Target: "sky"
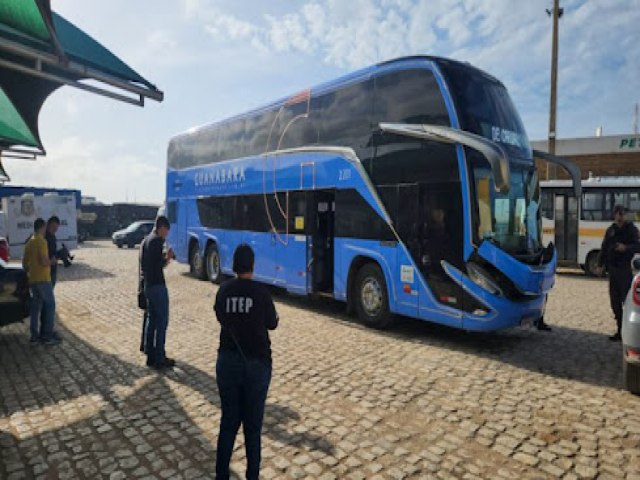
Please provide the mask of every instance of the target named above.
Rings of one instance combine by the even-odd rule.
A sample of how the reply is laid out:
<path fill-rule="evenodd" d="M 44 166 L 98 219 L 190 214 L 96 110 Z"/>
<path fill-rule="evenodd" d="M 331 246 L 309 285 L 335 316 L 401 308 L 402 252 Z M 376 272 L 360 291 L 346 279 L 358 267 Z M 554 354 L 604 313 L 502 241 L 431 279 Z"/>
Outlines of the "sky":
<path fill-rule="evenodd" d="M 53 93 L 44 104 L 39 119 L 40 134 L 48 155 L 35 161 L 3 160 L 14 184 L 77 189 L 104 202 L 162 203 L 165 195 L 166 150 L 169 138 L 194 126 L 215 122 L 381 61 L 407 55 L 430 54 L 469 62 L 499 78 L 509 90 L 531 140 L 546 139 L 548 128 L 552 22 L 544 10 L 552 8 L 552 0 L 326 0 L 110 0 L 106 2 L 83 2 L 75 0 L 51 0 L 52 9 L 87 32 L 165 93 L 164 102 L 147 101 L 144 109 L 65 86 Z M 601 126 L 605 135 L 632 133 L 634 104 L 640 100 L 640 0 L 561 0 L 564 14 L 560 21 L 557 124 L 558 138 L 587 137 Z"/>

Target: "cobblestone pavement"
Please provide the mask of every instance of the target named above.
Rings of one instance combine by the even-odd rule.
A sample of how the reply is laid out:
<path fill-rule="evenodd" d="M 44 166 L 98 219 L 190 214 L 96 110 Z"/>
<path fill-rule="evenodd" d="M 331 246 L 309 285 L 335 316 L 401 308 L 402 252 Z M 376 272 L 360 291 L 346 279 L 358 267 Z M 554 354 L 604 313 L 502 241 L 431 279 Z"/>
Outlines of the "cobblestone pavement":
<path fill-rule="evenodd" d="M 275 297 L 282 324 L 273 334 L 274 376 L 267 403 L 264 432 L 262 478 L 377 479 L 428 478 L 581 478 L 640 479 L 640 399 L 622 390 L 620 346 L 606 339 L 614 325 L 608 306 L 606 282 L 575 275 L 561 275 L 549 300 L 547 320 L 554 327 L 551 333 L 520 329 L 490 334 L 470 334 L 403 318 L 388 332 L 371 331 L 344 314 L 341 303 L 298 299 L 279 293 Z M 211 308 L 217 287 L 189 278 L 186 266 L 172 264 L 167 271 L 172 311 L 166 349 L 180 364 L 173 372 L 162 374 L 146 369 L 139 347 L 141 315 L 136 306 L 137 250 L 119 250 L 106 242 L 95 242 L 78 250 L 74 267 L 60 270 L 58 327 L 65 340 L 60 347 L 29 346 L 26 324 L 14 324 L 0 330 L 0 479 L 27 478 L 139 478 L 188 479 L 213 477 L 217 430 L 220 413 L 214 369 L 219 330 Z M 242 476 L 246 465 L 240 434 L 231 468 Z"/>

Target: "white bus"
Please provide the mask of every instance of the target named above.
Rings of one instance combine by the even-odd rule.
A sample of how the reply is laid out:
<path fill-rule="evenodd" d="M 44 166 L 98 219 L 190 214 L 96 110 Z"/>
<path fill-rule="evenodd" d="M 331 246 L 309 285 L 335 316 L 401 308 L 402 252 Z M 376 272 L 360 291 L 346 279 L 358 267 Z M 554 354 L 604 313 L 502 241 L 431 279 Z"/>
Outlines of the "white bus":
<path fill-rule="evenodd" d="M 541 209 L 544 245 L 551 241 L 556 245 L 559 266 L 581 266 L 589 276 L 602 276 L 602 270 L 597 267 L 597 259 L 605 231 L 613 221 L 612 212 L 614 205 L 620 204 L 626 207 L 628 220 L 640 223 L 640 177 L 595 177 L 582 180 L 582 193 L 579 203 L 573 192 L 572 182 L 568 180 L 551 180 L 541 182 Z"/>

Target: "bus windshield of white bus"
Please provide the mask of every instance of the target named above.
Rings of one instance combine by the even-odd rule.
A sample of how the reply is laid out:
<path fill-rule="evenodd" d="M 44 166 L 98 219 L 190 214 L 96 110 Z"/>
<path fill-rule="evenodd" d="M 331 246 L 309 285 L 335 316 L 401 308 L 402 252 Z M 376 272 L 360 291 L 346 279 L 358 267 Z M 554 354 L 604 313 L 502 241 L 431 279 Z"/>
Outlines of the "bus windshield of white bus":
<path fill-rule="evenodd" d="M 532 167 L 528 168 L 512 166 L 509 192 L 505 194 L 496 192 L 492 174 L 490 168 L 477 157 L 472 170 L 476 205 L 476 225 L 475 238 L 478 243 L 484 240 L 488 240 L 496 244 L 505 251 L 515 255 L 533 255 L 540 252 L 542 246 L 540 209 L 540 194 L 537 170 Z"/>

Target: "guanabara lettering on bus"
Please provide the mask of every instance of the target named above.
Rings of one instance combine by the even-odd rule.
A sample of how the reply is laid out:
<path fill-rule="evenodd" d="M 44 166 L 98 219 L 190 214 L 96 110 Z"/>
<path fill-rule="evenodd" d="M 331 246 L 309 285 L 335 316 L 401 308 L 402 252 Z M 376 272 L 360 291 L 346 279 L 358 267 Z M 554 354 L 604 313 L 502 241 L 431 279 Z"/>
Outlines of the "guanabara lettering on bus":
<path fill-rule="evenodd" d="M 241 242 L 251 245 L 256 255 L 255 278 L 297 294 L 326 296 L 341 300 L 368 325 L 384 328 L 399 314 L 469 330 L 490 330 L 536 323 L 544 314 L 546 296 L 554 282 L 556 255 L 554 247 L 542 245 L 538 173 L 534 157 L 561 164 L 576 179 L 577 169 L 565 161 L 531 149 L 521 121 L 504 86 L 495 78 L 468 64 L 436 57 L 418 56 L 384 62 L 229 119 L 188 131 L 172 138 L 168 146 L 166 211 L 172 226 L 169 239 L 180 262 L 189 263 L 193 275 L 216 282 L 232 272 L 232 255 Z"/>

